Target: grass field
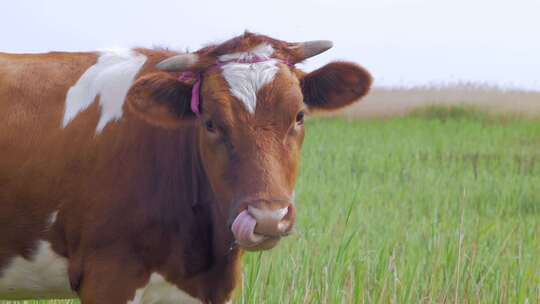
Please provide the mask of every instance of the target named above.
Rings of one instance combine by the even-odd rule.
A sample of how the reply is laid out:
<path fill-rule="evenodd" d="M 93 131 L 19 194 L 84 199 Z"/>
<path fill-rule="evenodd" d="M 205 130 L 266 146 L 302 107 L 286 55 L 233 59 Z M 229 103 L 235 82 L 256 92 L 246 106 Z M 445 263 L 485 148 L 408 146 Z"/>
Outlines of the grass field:
<path fill-rule="evenodd" d="M 411 117 L 384 121 L 357 121 L 349 123 L 338 120 L 318 120 L 309 122 L 301 176 L 298 187 L 298 201 L 299 221 L 296 235 L 283 242 L 279 248 L 267 253 L 247 255 L 244 287 L 238 298 L 239 303 L 524 303 L 538 303 L 540 296 L 540 122 L 505 119 L 490 119 L 481 114 L 460 109 L 448 111 L 435 108 Z"/>
<path fill-rule="evenodd" d="M 539 303 L 540 294 L 540 122 L 515 119 L 489 118 L 484 115 L 462 109 L 452 110 L 431 109 L 415 115 L 398 119 L 347 122 L 337 119 L 309 121 L 297 194 L 298 219 L 296 233 L 270 252 L 247 254 L 244 260 L 243 288 L 238 291 L 235 303 Z"/>

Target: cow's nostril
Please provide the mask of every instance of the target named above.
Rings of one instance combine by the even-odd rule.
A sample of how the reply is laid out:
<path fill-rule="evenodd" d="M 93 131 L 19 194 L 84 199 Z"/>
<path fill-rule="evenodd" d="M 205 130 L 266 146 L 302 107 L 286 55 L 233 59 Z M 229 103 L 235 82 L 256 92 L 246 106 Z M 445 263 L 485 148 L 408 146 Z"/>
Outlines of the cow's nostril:
<path fill-rule="evenodd" d="M 287 231 L 291 224 L 290 221 L 286 220 L 283 220 L 278 223 L 278 230 L 282 233 L 288 232 Z"/>
<path fill-rule="evenodd" d="M 287 232 L 291 225 L 291 219 L 288 215 L 289 211 L 289 207 L 271 210 L 266 209 L 260 209 L 253 206 L 248 206 L 248 211 L 251 216 L 256 220 L 255 232 L 261 234 L 269 236 L 280 236 Z"/>

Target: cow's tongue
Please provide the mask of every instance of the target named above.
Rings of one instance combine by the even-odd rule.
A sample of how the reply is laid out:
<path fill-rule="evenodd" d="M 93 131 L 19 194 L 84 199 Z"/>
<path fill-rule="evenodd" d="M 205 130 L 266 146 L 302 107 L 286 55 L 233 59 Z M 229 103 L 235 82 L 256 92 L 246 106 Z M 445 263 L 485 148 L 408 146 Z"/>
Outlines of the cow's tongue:
<path fill-rule="evenodd" d="M 252 247 L 257 245 L 266 238 L 264 236 L 255 234 L 254 231 L 256 224 L 256 220 L 249 214 L 247 210 L 243 210 L 245 211 L 240 212 L 234 221 L 231 228 L 232 231 L 237 243 L 244 247 Z"/>

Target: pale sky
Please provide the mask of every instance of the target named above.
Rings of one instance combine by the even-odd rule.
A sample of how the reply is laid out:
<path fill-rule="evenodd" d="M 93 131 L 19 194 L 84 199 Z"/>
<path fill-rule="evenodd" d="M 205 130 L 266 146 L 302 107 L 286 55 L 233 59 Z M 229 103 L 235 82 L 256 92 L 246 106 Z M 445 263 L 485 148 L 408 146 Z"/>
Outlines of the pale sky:
<path fill-rule="evenodd" d="M 152 1 L 134 0 L 127 1 L 101 0 L 82 1 L 72 0 L 4 0 L 0 5 L 0 52 L 41 52 L 55 50 L 93 50 L 116 47 L 157 46 L 194 50 L 208 43 L 221 41 L 242 33 L 245 29 L 289 41 L 328 39 L 334 42 L 333 49 L 308 61 L 304 66 L 306 70 L 312 70 L 332 60 L 350 60 L 362 65 L 372 72 L 378 86 L 421 85 L 460 81 L 468 81 L 540 90 L 540 0 L 355 0 L 334 1 L 330 0 L 247 1 L 229 0 L 214 1 L 202 0 L 189 1 L 156 0 Z"/>

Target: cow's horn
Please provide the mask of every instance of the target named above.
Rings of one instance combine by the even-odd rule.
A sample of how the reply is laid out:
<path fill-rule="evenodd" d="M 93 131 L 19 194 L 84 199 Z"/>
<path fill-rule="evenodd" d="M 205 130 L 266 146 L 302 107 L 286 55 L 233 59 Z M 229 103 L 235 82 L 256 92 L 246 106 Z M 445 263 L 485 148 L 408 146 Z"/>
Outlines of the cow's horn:
<path fill-rule="evenodd" d="M 301 61 L 319 54 L 324 52 L 333 47 L 333 43 L 328 40 L 317 40 L 315 41 L 310 41 L 292 44 L 291 48 L 297 53 L 297 61 Z"/>
<path fill-rule="evenodd" d="M 185 54 L 180 54 L 166 59 L 160 62 L 155 67 L 160 70 L 172 72 L 182 71 L 188 69 L 196 64 L 199 60 L 198 55 L 194 54 L 187 53 Z"/>

